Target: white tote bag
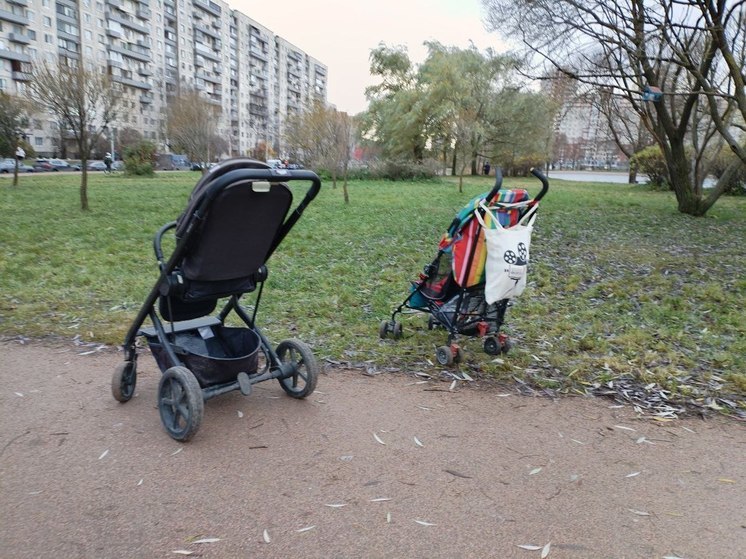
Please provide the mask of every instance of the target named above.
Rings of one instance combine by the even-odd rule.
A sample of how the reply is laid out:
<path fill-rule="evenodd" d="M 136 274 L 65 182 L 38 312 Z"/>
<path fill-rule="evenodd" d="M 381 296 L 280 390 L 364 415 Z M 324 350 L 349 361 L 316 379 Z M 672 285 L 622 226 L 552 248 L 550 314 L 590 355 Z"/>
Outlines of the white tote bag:
<path fill-rule="evenodd" d="M 485 300 L 489 304 L 505 299 L 514 298 L 520 295 L 525 289 L 530 252 L 530 241 L 538 204 L 529 209 L 519 222 L 514 226 L 506 228 L 501 226 L 497 217 L 488 206 L 480 203 L 482 210 L 490 215 L 490 226 L 487 226 L 479 210 L 475 210 L 475 216 L 484 229 L 487 253 L 485 272 L 486 279 L 485 286 Z"/>

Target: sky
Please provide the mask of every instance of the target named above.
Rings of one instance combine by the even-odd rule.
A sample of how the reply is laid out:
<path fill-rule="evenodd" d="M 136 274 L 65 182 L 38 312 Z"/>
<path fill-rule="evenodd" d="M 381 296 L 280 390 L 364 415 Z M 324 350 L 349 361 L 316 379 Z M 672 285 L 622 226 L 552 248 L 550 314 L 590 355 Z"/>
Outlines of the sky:
<path fill-rule="evenodd" d="M 497 51 L 505 51 L 505 45 L 497 33 L 487 33 L 482 22 L 482 9 L 480 0 L 288 0 L 276 4 L 267 0 L 227 0 L 231 7 L 240 11 L 324 64 L 328 67 L 328 90 L 327 101 L 341 111 L 356 114 L 368 108 L 363 90 L 368 86 L 376 83 L 369 73 L 369 53 L 382 42 L 389 46 L 406 45 L 411 61 L 421 63 L 427 53 L 423 41 L 436 40 L 447 46 L 466 48 L 472 43 L 483 52 L 488 46 Z"/>

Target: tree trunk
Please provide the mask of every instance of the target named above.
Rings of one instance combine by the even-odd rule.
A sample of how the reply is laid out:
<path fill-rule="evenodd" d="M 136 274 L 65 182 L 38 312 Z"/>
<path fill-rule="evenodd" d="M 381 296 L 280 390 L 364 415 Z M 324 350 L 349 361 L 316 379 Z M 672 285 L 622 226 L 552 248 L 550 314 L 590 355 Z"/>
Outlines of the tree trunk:
<path fill-rule="evenodd" d="M 85 211 L 89 211 L 89 206 L 87 194 L 87 182 L 88 178 L 87 171 L 87 161 L 81 161 L 81 179 L 80 192 L 81 210 Z"/>
<path fill-rule="evenodd" d="M 12 185 L 13 187 L 17 187 L 18 185 L 19 163 L 19 159 L 15 156 L 14 175 Z"/>
<path fill-rule="evenodd" d="M 628 179 L 628 184 L 637 184 L 637 169 L 632 165 L 631 164 L 629 168 Z"/>
<path fill-rule="evenodd" d="M 452 176 L 456 176 L 457 159 L 457 155 L 459 146 L 457 141 L 453 153 L 451 168 L 451 172 Z"/>

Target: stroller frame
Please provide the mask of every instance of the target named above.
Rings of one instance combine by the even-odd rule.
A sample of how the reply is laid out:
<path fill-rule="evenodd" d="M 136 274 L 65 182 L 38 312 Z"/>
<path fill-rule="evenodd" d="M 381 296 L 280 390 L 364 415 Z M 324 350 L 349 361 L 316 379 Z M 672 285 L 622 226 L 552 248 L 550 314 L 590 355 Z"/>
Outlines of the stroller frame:
<path fill-rule="evenodd" d="M 429 296 L 422 292 L 439 271 L 444 254 L 449 250 L 450 246 L 439 249 L 435 258 L 425 266 L 417 282 L 413 282 L 413 287 L 406 299 L 393 311 L 390 319 L 381 321 L 379 328 L 379 337 L 384 340 L 390 333 L 395 340 L 402 336 L 403 330 L 401 322 L 396 320 L 397 316 L 407 309 L 428 313 L 428 329 L 443 328 L 448 332 L 446 344 L 436 347 L 436 359 L 439 364 L 446 366 L 461 361 L 463 357 L 463 351 L 457 342 L 460 334 L 472 337 L 477 336 L 484 338 L 483 349 L 489 356 L 507 352 L 513 346 L 507 336 L 500 331 L 511 299 L 502 299 L 489 306 L 484 299 L 484 283 L 468 287 L 459 286 L 450 269 L 447 281 L 453 285 L 447 291 L 451 296 L 447 304 L 448 294 L 438 299 Z M 508 209 L 516 206 L 493 201 L 502 187 L 502 174 L 500 168 L 495 168 L 496 179 L 494 187 L 481 199 L 486 203 L 499 209 Z M 531 169 L 531 174 L 541 181 L 542 189 L 536 197 L 521 204 L 524 212 L 537 204 L 544 197 L 549 187 L 547 178 L 537 169 Z M 448 227 L 448 234 L 453 236 L 462 224 L 457 216 Z M 468 256 L 467 268 L 471 267 L 476 251 L 472 250 Z M 444 306 L 455 301 L 454 306 L 448 312 L 443 312 Z M 478 205 L 474 211 L 483 214 L 483 210 Z M 425 305 L 413 304 L 413 300 L 423 301 Z"/>
<path fill-rule="evenodd" d="M 162 373 L 158 391 L 158 407 L 164 427 L 172 438 L 183 441 L 191 439 L 199 428 L 206 400 L 237 389 L 249 396 L 255 383 L 276 379 L 287 394 L 295 398 L 304 398 L 314 391 L 319 373 L 318 365 L 310 348 L 298 339 L 283 340 L 275 350 L 255 322 L 267 274 L 266 262 L 319 192 L 322 183 L 314 172 L 302 170 L 271 169 L 263 163 L 243 157 L 221 162 L 202 177 L 193 190 L 186 210 L 177 221 L 167 223 L 157 231 L 152 244 L 161 273 L 128 331 L 123 344 L 124 362 L 115 369 L 112 379 L 112 396 L 122 404 L 133 398 L 137 376 L 136 338 L 144 335 Z M 238 250 L 246 257 L 226 265 L 234 270 L 241 269 L 240 277 L 213 279 L 216 253 L 234 253 Z M 292 194 L 286 183 L 292 181 L 311 182 L 304 197 L 291 212 Z M 175 228 L 176 244 L 168 260 L 164 259 L 162 246 L 164 235 Z M 249 239 L 236 238 L 234 245 L 224 249 L 225 240 L 234 241 L 230 227 L 235 224 L 254 235 Z M 241 295 L 255 291 L 256 295 L 251 314 L 240 302 Z M 227 327 L 224 322 L 233 312 L 246 328 Z M 220 298 L 228 301 L 216 317 L 210 316 Z M 222 240 L 218 247 L 204 247 L 216 239 Z M 142 327 L 147 318 L 153 327 Z M 210 230 L 211 221 L 219 223 Z"/>

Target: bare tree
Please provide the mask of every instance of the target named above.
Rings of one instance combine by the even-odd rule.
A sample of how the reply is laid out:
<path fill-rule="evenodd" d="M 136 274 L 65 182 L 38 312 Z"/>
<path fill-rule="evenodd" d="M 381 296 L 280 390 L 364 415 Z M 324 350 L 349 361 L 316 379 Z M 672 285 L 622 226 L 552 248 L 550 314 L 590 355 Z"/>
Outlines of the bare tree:
<path fill-rule="evenodd" d="M 547 66 L 572 78 L 587 88 L 622 97 L 652 135 L 664 155 L 670 180 L 681 212 L 698 216 L 704 215 L 726 189 L 731 178 L 726 172 L 712 189 L 703 189 L 704 152 L 712 149 L 718 139 L 706 130 L 711 126 L 706 121 L 721 122 L 721 132 L 729 127 L 734 101 L 728 85 L 732 81 L 724 70 L 723 58 L 712 37 L 697 20 L 693 2 L 677 0 L 629 0 L 625 2 L 609 2 L 605 0 L 521 0 L 519 4 L 506 0 L 482 0 L 487 10 L 488 25 L 493 29 L 508 33 L 522 41 L 526 52 L 541 68 L 541 74 L 547 74 Z M 737 19 L 721 19 L 721 30 L 727 26 L 731 37 L 746 33 L 743 26 L 737 29 Z M 688 63 L 679 54 L 683 52 L 688 54 Z M 728 3 L 720 0 L 715 4 L 722 5 Z"/>
<path fill-rule="evenodd" d="M 349 203 L 348 180 L 349 163 L 353 147 L 355 125 L 352 118 L 348 114 L 327 106 L 321 101 L 315 100 L 311 104 L 288 120 L 286 128 L 286 142 L 290 150 L 302 155 L 306 164 L 325 169 L 332 175 L 333 188 L 336 188 L 338 176 L 343 176 L 343 194 L 345 203 Z"/>
<path fill-rule="evenodd" d="M 81 160 L 81 170 L 80 201 L 82 210 L 89 210 L 87 191 L 87 164 L 91 151 L 107 127 L 116 117 L 121 98 L 121 89 L 105 74 L 95 71 L 89 71 L 81 66 L 73 67 L 60 62 L 53 64 L 43 61 L 33 66 L 32 79 L 29 83 L 29 92 L 38 105 L 48 109 L 75 140 Z"/>
<path fill-rule="evenodd" d="M 12 185 L 17 187 L 18 183 L 18 169 L 19 161 L 16 154 L 22 139 L 23 129 L 28 125 L 29 115 L 31 108 L 27 102 L 19 97 L 0 91 L 0 155 L 7 157 L 13 157 L 15 161 L 14 174 Z"/>
<path fill-rule="evenodd" d="M 185 153 L 191 161 L 200 162 L 210 162 L 214 156 L 218 155 L 222 146 L 216 144 L 217 136 L 217 124 L 220 113 L 220 108 L 201 96 L 197 90 L 184 90 L 179 96 L 170 97 L 168 101 L 166 131 L 169 146 L 173 151 Z"/>

